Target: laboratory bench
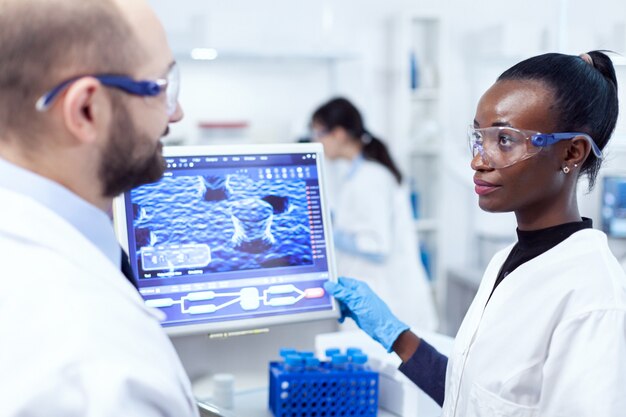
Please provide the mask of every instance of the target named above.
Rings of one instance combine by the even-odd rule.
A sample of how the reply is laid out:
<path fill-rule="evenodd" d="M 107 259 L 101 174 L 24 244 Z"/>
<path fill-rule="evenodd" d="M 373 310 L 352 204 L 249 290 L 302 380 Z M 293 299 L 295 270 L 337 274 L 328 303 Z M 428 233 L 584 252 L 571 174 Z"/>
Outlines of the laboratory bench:
<path fill-rule="evenodd" d="M 210 398 L 206 401 L 199 400 L 198 405 L 200 409 L 202 417 L 274 417 L 268 406 L 268 387 L 251 389 L 240 391 L 235 394 L 234 407 L 228 410 L 217 407 L 210 403 Z M 398 416 L 383 409 L 379 409 L 377 417 L 396 417 Z"/>
<path fill-rule="evenodd" d="M 360 330 L 318 334 L 315 338 L 315 351 L 318 358 L 323 357 L 327 348 L 334 347 L 344 350 L 349 347 L 359 347 L 369 356 L 369 367 L 379 373 L 378 417 L 435 417 L 441 415 L 441 408 L 398 370 L 400 359 L 394 354 L 387 353 L 385 349 Z M 274 417 L 269 408 L 269 370 L 263 373 L 244 371 L 232 373 L 235 377 L 234 406 L 229 409 L 218 408 L 211 403 L 212 381 L 210 377 L 194 381 L 193 388 L 202 416 L 211 417 Z M 452 345 L 452 338 L 433 332 L 414 330 L 443 354 L 448 354 Z"/>

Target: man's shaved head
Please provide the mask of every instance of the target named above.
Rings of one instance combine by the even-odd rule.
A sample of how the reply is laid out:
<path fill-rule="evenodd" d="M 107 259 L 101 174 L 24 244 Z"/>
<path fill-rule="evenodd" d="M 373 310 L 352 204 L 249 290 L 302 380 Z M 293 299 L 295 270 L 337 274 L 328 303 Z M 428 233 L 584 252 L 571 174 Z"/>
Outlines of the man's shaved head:
<path fill-rule="evenodd" d="M 40 132 L 44 126 L 43 115 L 35 111 L 35 103 L 40 96 L 65 79 L 79 75 L 98 73 L 129 74 L 131 70 L 142 58 L 144 53 L 136 37 L 136 33 L 128 22 L 126 10 L 122 12 L 118 2 L 111 0 L 0 0 L 0 138 L 19 134 L 21 140 L 28 140 L 28 136 Z"/>

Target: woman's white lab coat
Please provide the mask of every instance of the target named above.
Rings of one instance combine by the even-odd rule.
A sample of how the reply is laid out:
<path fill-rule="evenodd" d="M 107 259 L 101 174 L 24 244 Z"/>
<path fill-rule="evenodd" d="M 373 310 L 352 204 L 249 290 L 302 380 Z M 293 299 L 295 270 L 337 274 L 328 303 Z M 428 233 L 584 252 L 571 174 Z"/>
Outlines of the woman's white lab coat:
<path fill-rule="evenodd" d="M 358 278 L 366 282 L 390 307 L 397 316 L 411 327 L 427 330 L 434 330 L 438 323 L 431 292 L 424 268 L 418 256 L 419 248 L 411 214 L 408 193 L 397 182 L 388 169 L 378 163 L 359 158 L 346 171 L 331 178 L 334 186 L 332 202 L 333 224 L 337 241 L 337 270 L 339 275 Z M 351 244 L 341 244 L 347 235 L 352 240 Z"/>
<path fill-rule="evenodd" d="M 443 417 L 472 417 L 481 416 L 525 417 L 538 416 L 588 417 L 592 416 L 615 417 L 626 415 L 626 279 L 624 271 L 609 249 L 605 235 L 598 230 L 587 229 L 575 233 L 557 246 L 519 267 L 504 279 L 487 302 L 498 273 L 511 248 L 506 249 L 497 254 L 489 264 L 477 294 L 460 328 L 448 363 Z"/>
<path fill-rule="evenodd" d="M 79 232 L 47 208 L 22 195 L 0 189 L 0 260 L 1 265 L 0 318 L 0 385 L 1 389 L 0 416 L 197 416 L 197 411 L 187 378 L 176 354 L 153 312 L 146 308 L 140 296 L 115 266 Z"/>

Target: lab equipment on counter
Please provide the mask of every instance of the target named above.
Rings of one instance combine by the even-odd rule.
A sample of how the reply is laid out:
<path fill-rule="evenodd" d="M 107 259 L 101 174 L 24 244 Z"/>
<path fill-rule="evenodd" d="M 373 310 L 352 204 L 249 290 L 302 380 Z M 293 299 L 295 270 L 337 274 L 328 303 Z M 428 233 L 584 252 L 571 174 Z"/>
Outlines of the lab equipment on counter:
<path fill-rule="evenodd" d="M 344 354 L 338 349 L 328 349 L 332 354 L 328 360 L 322 361 L 310 356 L 303 356 L 297 353 L 288 355 L 281 362 L 269 362 L 269 407 L 275 417 L 291 417 L 295 415 L 299 417 L 342 416 L 375 417 L 378 409 L 378 373 L 371 370 L 367 364 L 367 356 L 358 349 L 352 348 L 353 350 Z"/>
<path fill-rule="evenodd" d="M 213 395 L 212 400 L 215 405 L 228 409 L 232 409 L 234 405 L 234 397 L 235 393 L 234 386 L 234 376 L 230 374 L 221 373 L 223 374 L 215 374 L 213 378 L 214 385 L 213 386 Z"/>

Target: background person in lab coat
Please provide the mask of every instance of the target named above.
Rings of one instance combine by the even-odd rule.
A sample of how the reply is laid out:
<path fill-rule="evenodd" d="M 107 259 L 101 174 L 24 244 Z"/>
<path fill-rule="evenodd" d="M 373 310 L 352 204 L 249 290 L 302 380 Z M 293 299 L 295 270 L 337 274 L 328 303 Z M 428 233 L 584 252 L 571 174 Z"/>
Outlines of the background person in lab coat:
<path fill-rule="evenodd" d="M 548 54 L 528 59 L 505 71 L 479 101 L 475 118 L 467 133 L 472 147 L 475 189 L 481 209 L 492 212 L 514 212 L 517 219 L 518 242 L 496 254 L 488 266 L 476 296 L 459 330 L 449 360 L 411 332 L 364 283 L 349 278 L 327 286 L 359 326 L 390 351 L 394 350 L 403 361 L 400 370 L 443 406 L 443 416 L 569 416 L 623 416 L 626 409 L 626 275 L 608 247 L 606 234 L 592 228 L 591 219 L 581 217 L 577 206 L 576 187 L 579 177 L 586 175 L 592 188 L 601 163 L 602 152 L 614 130 L 618 114 L 617 83 L 613 65 L 605 54 L 595 51 L 579 56 Z"/>
<path fill-rule="evenodd" d="M 402 184 L 402 176 L 384 144 L 366 129 L 361 114 L 351 102 L 344 98 L 334 98 L 321 106 L 313 113 L 311 124 L 313 139 L 323 144 L 327 159 L 347 161 L 346 170 L 328 180 L 334 191 L 331 202 L 338 274 L 349 276 L 357 276 L 366 281 L 381 298 L 393 306 L 398 315 L 409 325 L 428 330 L 434 330 L 437 326 L 437 318 L 431 293 L 424 268 L 418 256 L 419 248 L 410 212 L 408 195 Z"/>
<path fill-rule="evenodd" d="M 140 0 L 0 0 L 0 287 L 0 358 L 1 416 L 197 416 L 197 410 L 187 377 L 171 344 L 160 326 L 158 314 L 146 307 L 137 291 L 120 271 L 121 251 L 106 212 L 116 195 L 135 186 L 159 179 L 165 168 L 160 140 L 170 124 L 183 118 L 177 96 L 177 71 L 162 27 L 146 3 Z"/>

